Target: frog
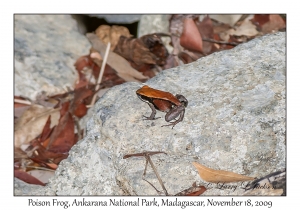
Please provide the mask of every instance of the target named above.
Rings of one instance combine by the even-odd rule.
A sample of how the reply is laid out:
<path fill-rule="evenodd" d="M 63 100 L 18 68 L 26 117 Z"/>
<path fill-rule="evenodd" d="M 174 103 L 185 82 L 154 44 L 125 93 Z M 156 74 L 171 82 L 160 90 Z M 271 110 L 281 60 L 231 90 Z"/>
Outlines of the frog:
<path fill-rule="evenodd" d="M 169 124 L 161 126 L 172 126 L 172 130 L 173 129 L 175 125 L 183 120 L 185 112 L 185 108 L 186 108 L 188 104 L 188 100 L 182 95 L 180 94 L 176 94 L 175 97 L 172 93 L 159 90 L 152 88 L 147 85 L 144 85 L 144 86 L 137 90 L 136 93 L 139 99 L 148 104 L 152 111 L 151 115 L 149 117 L 143 116 L 146 120 L 154 120 L 159 118 L 161 117 L 155 118 L 156 112 L 156 110 L 166 113 L 165 117 L 165 121 L 171 123 Z M 178 120 L 176 118 L 179 116 Z"/>

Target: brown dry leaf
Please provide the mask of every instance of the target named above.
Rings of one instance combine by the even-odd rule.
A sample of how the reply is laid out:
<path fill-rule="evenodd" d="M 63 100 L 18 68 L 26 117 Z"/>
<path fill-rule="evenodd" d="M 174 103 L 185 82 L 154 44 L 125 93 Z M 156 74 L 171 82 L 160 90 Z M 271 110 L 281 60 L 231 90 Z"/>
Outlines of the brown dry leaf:
<path fill-rule="evenodd" d="M 50 138 L 50 142 L 47 148 L 47 150 L 52 152 L 59 153 L 67 153 L 75 143 L 74 125 L 74 121 L 72 116 L 70 113 L 66 113 L 61 119 L 59 124 L 54 129 L 53 134 Z"/>
<path fill-rule="evenodd" d="M 76 87 L 74 88 L 77 88 L 85 86 L 90 82 L 87 80 L 87 76 L 84 74 L 83 70 L 86 68 L 94 68 L 92 67 L 96 66 L 90 56 L 91 55 L 86 55 L 84 56 L 80 56 L 82 57 L 78 58 L 74 65 L 77 71 L 78 71 L 79 79 L 76 83 Z"/>
<path fill-rule="evenodd" d="M 168 59 L 169 54 L 167 49 L 163 43 L 161 38 L 159 34 L 153 33 L 155 34 L 151 34 L 145 35 L 139 38 L 143 43 L 149 50 L 150 52 L 156 56 L 156 64 L 160 66 L 161 66 L 165 65 L 166 61 L 167 57 Z"/>
<path fill-rule="evenodd" d="M 175 67 L 179 65 L 179 60 L 178 56 L 175 56 L 170 54 L 167 59 L 166 62 L 166 63 L 163 67 L 163 69 L 169 69 Z"/>
<path fill-rule="evenodd" d="M 220 170 L 215 170 L 204 166 L 196 162 L 191 163 L 196 167 L 201 178 L 205 181 L 215 183 L 221 182 L 223 183 L 234 182 L 245 181 L 254 180 L 254 178 L 252 177 L 245 176 L 228 171 Z"/>
<path fill-rule="evenodd" d="M 139 82 L 139 80 L 145 80 L 149 78 L 145 76 L 141 73 L 132 68 L 128 62 L 127 60 L 113 52 L 110 52 L 107 59 L 107 64 L 109 65 L 117 71 L 118 75 L 126 81 L 134 81 Z M 94 49 L 100 52 L 100 54 L 104 57 L 106 46 L 95 34 L 89 33 L 86 35 L 92 44 Z"/>
<path fill-rule="evenodd" d="M 193 19 L 189 18 L 186 18 L 184 21 L 183 25 L 183 29 L 182 33 L 180 37 L 180 45 L 186 49 L 188 50 L 195 51 L 202 53 L 203 51 L 202 37 Z"/>
<path fill-rule="evenodd" d="M 59 110 L 60 108 L 55 109 L 47 107 L 45 107 L 37 105 L 33 105 L 28 109 L 24 112 L 24 113 L 17 121 L 15 125 L 15 142 L 14 140 L 15 147 L 19 148 L 23 144 L 27 144 L 36 137 L 41 134 L 48 119 L 49 115 L 51 116 L 51 123 L 50 128 L 51 128 L 58 124 L 58 120 L 60 116 Z"/>
<path fill-rule="evenodd" d="M 81 118 L 86 115 L 88 109 L 87 108 L 85 104 L 81 103 L 82 104 L 78 104 L 74 110 L 73 114 L 77 117 L 80 118 Z"/>
<path fill-rule="evenodd" d="M 156 74 L 155 68 L 152 68 L 155 66 L 151 64 L 144 64 L 138 65 L 131 61 L 129 61 L 130 65 L 135 69 L 142 73 L 144 74 L 142 75 L 148 76 L 150 78 L 154 77 Z"/>
<path fill-rule="evenodd" d="M 238 27 L 234 33 L 230 35 L 243 36 L 241 35 L 250 36 L 256 36 L 258 34 L 258 30 L 257 32 L 255 25 L 248 19 L 245 19 L 242 24 Z"/>
<path fill-rule="evenodd" d="M 256 31 L 256 27 L 249 19 L 245 19 L 240 26 L 235 29 L 230 29 L 225 32 L 220 33 L 220 38 L 225 41 L 229 41 L 231 35 L 232 36 L 256 36 L 258 33 L 257 29 Z"/>
<path fill-rule="evenodd" d="M 171 34 L 171 43 L 173 47 L 173 51 L 172 54 L 176 55 L 180 52 L 183 51 L 183 47 L 180 44 L 180 35 L 182 34 L 183 28 L 183 20 L 186 18 L 182 15 L 172 15 L 170 19 L 169 30 Z"/>
<path fill-rule="evenodd" d="M 201 22 L 197 20 L 195 22 L 201 35 L 202 39 L 207 39 L 205 38 L 213 39 L 214 37 L 214 31 L 213 24 L 209 16 L 206 16 Z M 214 44 L 210 42 L 208 42 L 204 40 L 203 43 L 203 52 L 206 54 L 210 53 L 214 48 L 213 49 Z"/>
<path fill-rule="evenodd" d="M 49 165 L 48 160 L 50 159 L 54 159 L 52 162 L 56 164 L 60 163 L 59 162 L 55 162 L 54 160 L 59 158 L 61 160 L 67 158 L 68 154 L 69 153 L 64 154 L 52 152 L 47 150 L 38 140 L 34 140 L 30 142 L 31 146 L 32 147 L 37 148 L 36 151 L 38 152 L 34 152 L 30 158 L 30 159 L 39 164 L 49 168 L 53 169 L 53 166 Z"/>
<path fill-rule="evenodd" d="M 118 76 L 116 71 L 108 65 L 105 65 L 103 76 L 101 83 L 101 88 L 106 87 L 110 87 L 121 84 L 127 81 Z M 98 51 L 91 49 L 91 53 L 90 55 L 94 62 L 96 63 L 99 70 L 95 71 L 95 69 L 93 70 L 93 74 L 95 78 L 98 78 L 102 64 L 102 58 Z"/>
<path fill-rule="evenodd" d="M 240 36 L 244 35 L 245 36 L 256 36 L 258 33 L 258 31 L 257 31 L 255 26 L 249 19 L 245 19 L 242 24 L 238 27 L 237 26 L 236 30 L 232 29 L 228 30 L 230 31 L 229 34 L 231 35 Z"/>
<path fill-rule="evenodd" d="M 185 195 L 188 196 L 198 196 L 202 194 L 206 191 L 206 189 L 203 185 L 202 188 L 201 188 L 198 190 L 196 190 Z"/>
<path fill-rule="evenodd" d="M 184 64 L 187 64 L 192 62 L 196 60 L 190 56 L 187 52 L 180 52 L 178 55 L 178 57 L 182 60 Z"/>
<path fill-rule="evenodd" d="M 80 87 L 82 88 L 75 89 L 74 92 L 74 98 L 72 102 L 71 107 L 70 109 L 71 113 L 80 118 L 86 115 L 87 111 L 86 104 L 87 106 L 87 104 L 85 100 L 92 96 L 95 93 L 90 89 L 85 88 L 87 87 Z M 94 86 L 90 86 L 93 87 L 94 89 Z"/>
<path fill-rule="evenodd" d="M 65 153 L 69 151 L 70 149 L 74 144 L 74 135 L 75 137 L 74 130 L 74 121 L 72 116 L 69 112 L 69 102 L 67 102 L 62 105 L 61 113 L 61 117 L 58 124 L 54 129 L 50 137 L 50 141 L 48 145 L 47 146 L 47 150 L 51 152 L 60 153 Z"/>
<path fill-rule="evenodd" d="M 267 14 L 258 14 L 254 15 L 253 19 L 251 19 L 251 22 L 256 25 L 261 29 L 261 28 L 265 23 L 269 22 L 269 15 Z"/>
<path fill-rule="evenodd" d="M 198 196 L 202 194 L 207 190 L 204 186 L 198 185 L 196 185 L 196 181 L 195 183 L 193 183 L 192 187 L 191 187 L 176 194 L 175 196 Z"/>
<path fill-rule="evenodd" d="M 213 27 L 213 31 L 214 35 L 217 34 L 227 31 L 231 28 L 233 28 L 227 24 L 221 23 L 217 23 L 219 24 L 214 24 Z"/>
<path fill-rule="evenodd" d="M 102 25 L 98 27 L 95 32 L 98 37 L 106 44 L 109 42 L 111 43 L 111 51 L 113 51 L 117 45 L 120 37 L 122 36 L 127 37 L 132 37 L 132 36 L 127 28 L 123 26 L 119 26 L 115 25 L 111 26 L 106 25 Z"/>
<path fill-rule="evenodd" d="M 210 18 L 226 24 L 229 24 L 230 26 L 234 26 L 237 22 L 242 16 L 243 15 L 233 15 L 223 14 L 221 15 L 210 15 Z"/>
<path fill-rule="evenodd" d="M 269 16 L 269 22 L 265 23 L 261 28 L 262 32 L 264 33 L 268 33 L 272 32 L 277 31 L 286 27 L 286 25 L 284 21 L 280 15 L 276 14 L 272 14 L 270 15 Z"/>
<path fill-rule="evenodd" d="M 93 65 L 93 62 L 90 56 L 91 55 L 84 55 L 86 56 L 82 56 L 77 59 L 74 65 L 76 69 L 76 70 L 81 71 L 86 67 L 89 67 Z"/>
<path fill-rule="evenodd" d="M 45 186 L 45 184 L 39 180 L 32 176 L 26 172 L 19 170 L 14 170 L 14 177 L 15 177 L 27 183 L 32 184 L 38 185 Z"/>
<path fill-rule="evenodd" d="M 51 133 L 53 129 L 50 128 L 51 122 L 51 116 L 49 115 L 48 119 L 44 127 L 39 140 L 41 141 L 39 142 L 43 142 L 46 141 L 46 140 L 49 136 Z"/>
<path fill-rule="evenodd" d="M 115 49 L 114 52 L 126 59 L 134 62 L 135 64 L 140 65 L 145 63 L 148 64 L 156 64 L 156 56 L 152 53 L 150 51 L 144 44 L 140 39 L 131 38 L 127 38 L 122 36 L 119 40 L 118 44 Z"/>

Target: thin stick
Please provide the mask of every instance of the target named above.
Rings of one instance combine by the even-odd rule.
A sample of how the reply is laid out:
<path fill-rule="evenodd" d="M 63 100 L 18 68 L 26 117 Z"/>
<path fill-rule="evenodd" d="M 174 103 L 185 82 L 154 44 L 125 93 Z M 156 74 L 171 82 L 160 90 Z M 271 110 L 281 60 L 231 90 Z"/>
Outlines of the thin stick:
<path fill-rule="evenodd" d="M 77 118 L 74 114 L 73 117 L 77 130 L 78 138 L 78 140 L 81 140 L 82 139 L 81 130 L 78 117 Z"/>
<path fill-rule="evenodd" d="M 101 68 L 97 83 L 96 88 L 95 86 L 95 90 L 98 90 L 100 85 L 100 83 L 102 80 L 103 75 L 107 60 L 111 44 L 110 41 L 107 45 L 107 46 L 104 57 Z M 95 93 L 91 102 L 90 106 L 93 106 L 94 105 L 96 100 L 97 94 Z"/>
<path fill-rule="evenodd" d="M 155 151 L 151 152 L 146 152 L 140 153 L 128 154 L 123 157 L 123 159 L 130 158 L 128 157 L 138 156 L 136 157 L 140 156 L 144 157 L 146 153 L 149 155 L 153 155 L 163 153 L 163 154 L 167 154 L 167 153 L 159 151 Z"/>
<path fill-rule="evenodd" d="M 168 195 L 168 193 L 162 181 L 162 180 L 159 175 L 149 155 L 146 153 L 145 156 L 146 159 L 150 164 L 152 168 L 155 173 L 155 174 L 159 181 L 164 191 L 166 196 Z"/>
<path fill-rule="evenodd" d="M 14 99 L 14 102 L 22 104 L 31 105 L 32 103 L 30 101 L 19 99 Z"/>
<path fill-rule="evenodd" d="M 239 45 L 241 43 L 232 42 L 220 41 L 212 39 L 206 38 L 202 38 L 203 41 L 215 43 L 220 44 L 230 45 L 235 46 Z"/>
<path fill-rule="evenodd" d="M 26 168 L 31 168 L 41 170 L 54 172 L 56 171 L 54 170 L 42 167 L 32 166 L 26 166 Z"/>
<path fill-rule="evenodd" d="M 157 191 L 157 188 L 151 183 L 145 179 L 146 172 L 148 164 L 148 160 L 146 160 L 144 172 L 142 178 L 142 179 L 152 186 L 156 191 L 158 194 L 161 193 L 158 189 Z"/>

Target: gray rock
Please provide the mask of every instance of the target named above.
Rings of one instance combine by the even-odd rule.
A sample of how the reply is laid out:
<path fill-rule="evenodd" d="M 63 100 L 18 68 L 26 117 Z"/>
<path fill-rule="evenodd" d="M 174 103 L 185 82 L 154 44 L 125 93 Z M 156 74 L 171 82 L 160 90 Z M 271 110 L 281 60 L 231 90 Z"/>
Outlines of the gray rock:
<path fill-rule="evenodd" d="M 143 15 L 141 18 L 140 22 L 139 20 L 138 31 L 138 37 L 140 37 L 144 35 L 155 33 L 164 33 L 168 34 L 169 32 L 169 20 L 171 16 L 172 15 Z M 171 38 L 169 37 L 161 37 L 161 38 L 169 53 L 171 53 L 173 49 L 173 48 L 169 43 L 171 42 Z"/>
<path fill-rule="evenodd" d="M 222 187 L 217 184 L 211 185 L 201 179 L 193 165 L 194 161 L 217 170 L 225 170 L 253 177 L 262 177 L 285 167 L 286 155 L 286 133 L 285 126 L 286 114 L 285 93 L 286 57 L 286 46 L 285 33 L 270 34 L 238 46 L 231 50 L 219 52 L 200 59 L 193 63 L 164 71 L 147 82 L 149 86 L 176 94 L 183 94 L 189 101 L 186 111 L 184 120 L 173 128 L 160 126 L 167 124 L 164 120 L 164 113 L 158 112 L 156 116 L 161 118 L 154 121 L 142 120 L 142 115 L 149 116 L 151 112 L 149 106 L 137 98 L 135 92 L 141 85 L 137 83 L 127 83 L 111 88 L 94 106 L 95 113 L 87 124 L 87 136 L 73 147 L 68 158 L 61 162 L 54 176 L 41 194 L 54 195 L 157 195 L 155 189 L 142 179 L 145 161 L 144 157 L 132 157 L 124 160 L 123 155 L 145 151 L 163 151 L 168 153 L 155 155 L 152 159 L 170 195 L 191 187 L 193 182 L 207 186 L 208 190 L 203 195 L 241 195 L 246 191 L 242 188 L 245 183 L 231 183 Z M 162 189 L 149 164 L 145 178 L 155 186 L 158 190 Z"/>
<path fill-rule="evenodd" d="M 15 58 L 15 95 L 22 95 L 34 100 L 39 92 L 44 91 L 49 95 L 62 93 L 66 91 L 66 87 L 72 88 L 78 76 L 74 64 L 79 57 L 88 53 L 91 46 L 85 36 L 79 33 L 76 21 L 69 15 L 15 15 L 15 36 L 14 40 Z"/>
<path fill-rule="evenodd" d="M 38 185 L 34 185 L 26 183 L 21 180 L 17 179 L 19 178 L 14 178 L 14 195 L 40 195 L 45 193 L 45 187 Z"/>

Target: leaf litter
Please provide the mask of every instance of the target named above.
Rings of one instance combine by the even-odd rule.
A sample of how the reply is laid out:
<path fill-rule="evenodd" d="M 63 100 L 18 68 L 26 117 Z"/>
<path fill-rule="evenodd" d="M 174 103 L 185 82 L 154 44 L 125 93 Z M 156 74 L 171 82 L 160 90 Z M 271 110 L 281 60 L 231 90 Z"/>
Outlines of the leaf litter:
<path fill-rule="evenodd" d="M 66 93 L 54 96 L 48 96 L 42 93 L 35 101 L 27 101 L 25 97 L 16 96 L 14 105 L 15 111 L 15 162 L 15 176 L 36 184 L 44 184 L 45 180 L 41 183 L 31 178 L 28 172 L 35 168 L 46 170 L 55 170 L 60 161 L 66 158 L 70 149 L 82 136 L 82 130 L 78 125 L 78 120 L 86 115 L 90 102 L 95 94 L 99 97 L 111 87 L 129 81 L 143 82 L 152 77 L 163 70 L 189 63 L 215 52 L 232 48 L 237 45 L 267 33 L 273 33 L 279 30 L 285 30 L 286 25 L 284 16 L 275 14 L 269 15 L 187 15 L 171 15 L 169 22 L 169 34 L 158 33 L 145 35 L 139 38 L 135 38 L 130 34 L 128 29 L 122 26 L 115 26 L 102 25 L 97 28 L 94 34 L 86 34 L 92 45 L 89 55 L 83 55 L 77 59 L 74 65 L 78 73 L 78 81 L 74 85 L 74 89 Z M 234 173 L 225 171 L 218 171 L 197 166 L 204 178 L 211 181 L 222 180 L 232 181 L 232 179 L 245 179 Z M 107 43 L 111 43 L 111 48 L 101 81 L 97 90 L 95 88 L 102 64 Z M 171 40 L 170 44 L 173 48 L 173 52 L 168 52 L 166 47 L 161 40 L 161 36 L 169 36 Z M 193 184 L 194 191 L 187 195 L 195 195 L 203 193 L 204 188 Z"/>

